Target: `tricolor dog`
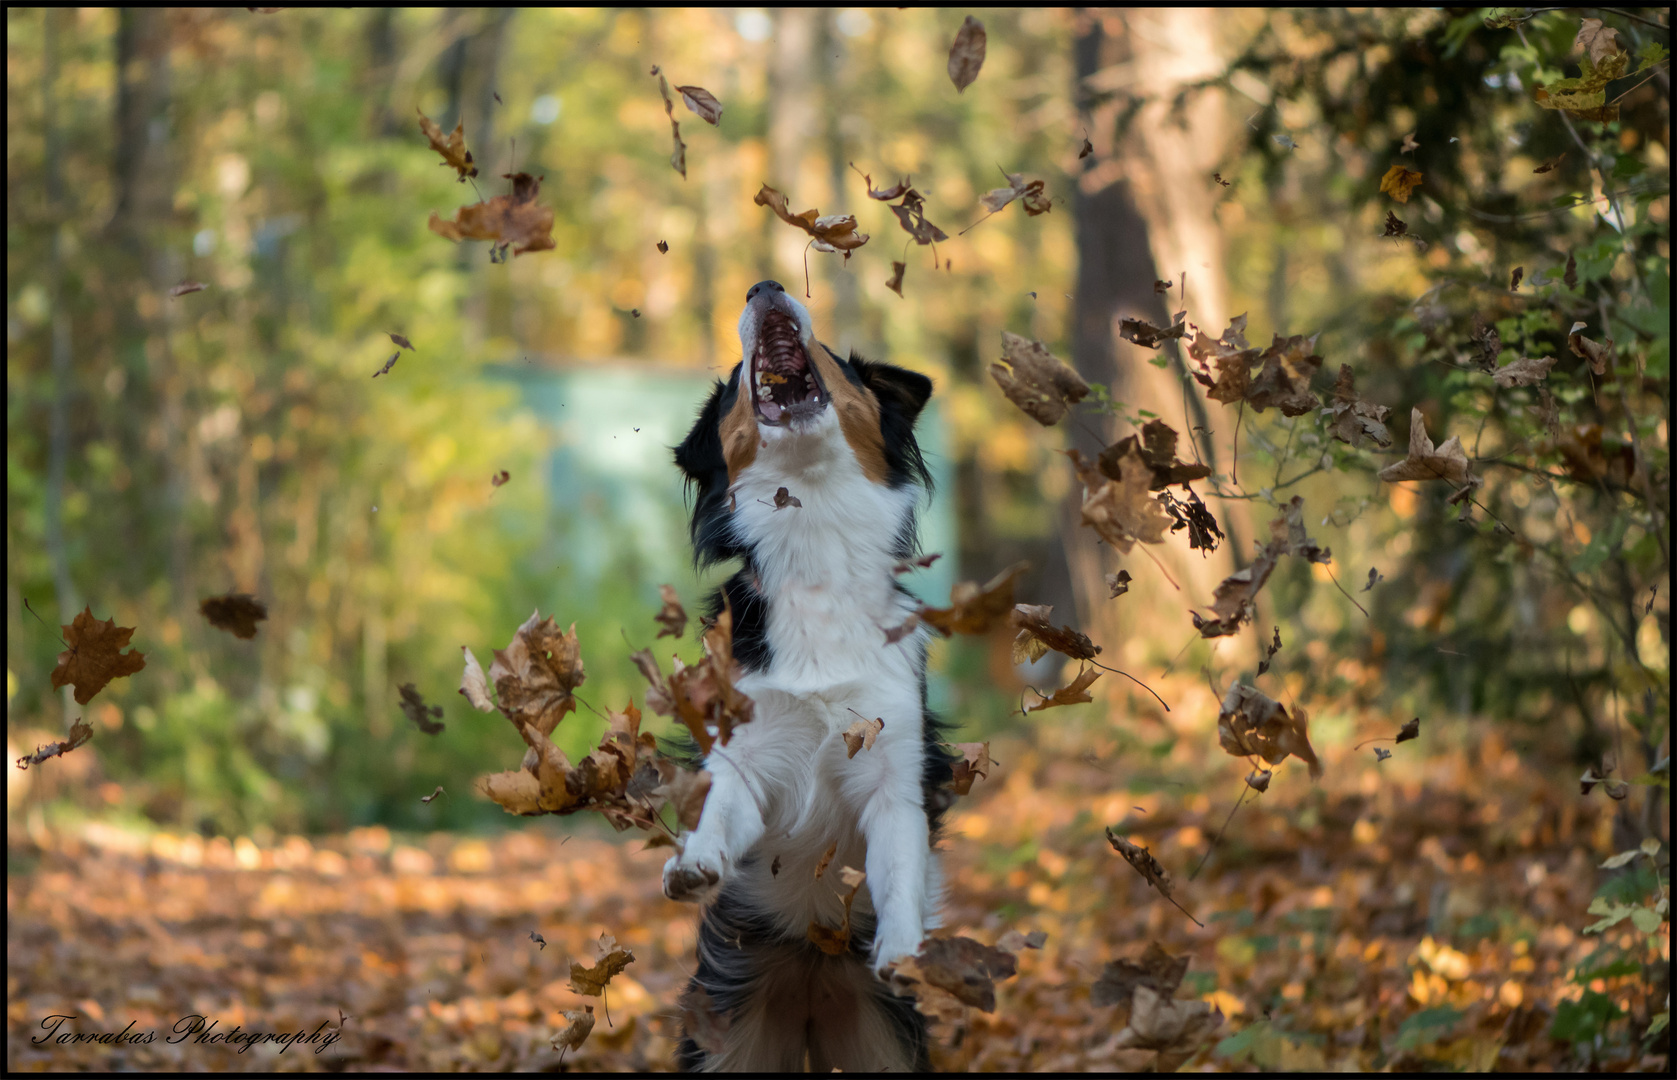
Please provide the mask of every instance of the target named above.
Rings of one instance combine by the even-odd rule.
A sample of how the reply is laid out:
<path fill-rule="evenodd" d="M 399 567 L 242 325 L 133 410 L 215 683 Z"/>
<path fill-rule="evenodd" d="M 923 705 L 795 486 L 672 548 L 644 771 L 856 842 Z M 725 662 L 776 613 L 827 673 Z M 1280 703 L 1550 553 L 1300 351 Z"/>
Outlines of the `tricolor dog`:
<path fill-rule="evenodd" d="M 925 699 L 926 631 L 890 643 L 884 630 L 901 625 L 918 604 L 894 579 L 893 566 L 916 553 L 916 509 L 930 482 L 913 430 L 933 387 L 923 375 L 856 357 L 844 360 L 816 340 L 808 311 L 774 281 L 752 287 L 739 323 L 743 360 L 711 394 L 675 457 L 694 493 L 691 535 L 700 564 L 739 559 L 743 565 L 710 600 L 710 614 L 731 608 L 735 655 L 745 672 L 735 685 L 755 700 L 755 717 L 704 762 L 714 781 L 698 824 L 663 870 L 666 895 L 703 904 L 693 985 L 706 991 L 726 1033 L 707 1050 L 689 1033 L 680 1045 L 680 1064 L 690 1070 L 922 1071 L 929 1067 L 926 1026 L 908 998 L 895 997 L 879 973 L 885 964 L 915 952 L 938 918 L 942 878 L 933 845 L 951 768 Z M 839 870 L 846 865 L 867 873 L 854 905 L 849 953 L 828 956 L 808 939 L 812 921 L 837 929 L 844 919 Z M 857 719 L 884 721 L 874 746 L 849 757 L 841 734 Z M 781 487 L 801 504 L 775 508 Z M 834 857 L 820 880 L 816 869 L 831 847 Z"/>

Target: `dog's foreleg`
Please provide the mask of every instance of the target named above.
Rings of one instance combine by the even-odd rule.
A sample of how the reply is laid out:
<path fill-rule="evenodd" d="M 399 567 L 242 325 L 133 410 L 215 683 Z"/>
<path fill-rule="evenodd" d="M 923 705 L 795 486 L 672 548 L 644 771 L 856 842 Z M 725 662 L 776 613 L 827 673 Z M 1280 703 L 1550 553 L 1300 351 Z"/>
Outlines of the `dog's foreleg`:
<path fill-rule="evenodd" d="M 916 952 L 923 938 L 929 861 L 929 828 L 922 800 L 917 760 L 912 768 L 882 770 L 879 783 L 862 808 L 859 822 L 867 844 L 866 873 L 877 921 L 871 964 L 874 970 Z"/>
<path fill-rule="evenodd" d="M 682 838 L 681 852 L 666 862 L 663 877 L 665 895 L 673 900 L 702 902 L 711 898 L 741 858 L 765 833 L 761 794 L 752 790 L 736 763 L 735 754 L 747 750 L 737 738 L 731 753 L 714 752 L 707 764 L 713 780 L 696 829 Z"/>

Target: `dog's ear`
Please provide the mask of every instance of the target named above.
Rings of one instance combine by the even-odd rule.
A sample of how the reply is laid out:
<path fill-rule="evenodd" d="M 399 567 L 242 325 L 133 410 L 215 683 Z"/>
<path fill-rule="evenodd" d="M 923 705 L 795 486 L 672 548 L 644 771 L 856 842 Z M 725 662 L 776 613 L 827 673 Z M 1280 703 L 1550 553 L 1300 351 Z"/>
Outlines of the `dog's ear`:
<path fill-rule="evenodd" d="M 861 380 L 878 398 L 883 408 L 895 408 L 911 426 L 933 392 L 933 382 L 924 375 L 888 364 L 866 361 L 852 354 L 850 362 Z"/>

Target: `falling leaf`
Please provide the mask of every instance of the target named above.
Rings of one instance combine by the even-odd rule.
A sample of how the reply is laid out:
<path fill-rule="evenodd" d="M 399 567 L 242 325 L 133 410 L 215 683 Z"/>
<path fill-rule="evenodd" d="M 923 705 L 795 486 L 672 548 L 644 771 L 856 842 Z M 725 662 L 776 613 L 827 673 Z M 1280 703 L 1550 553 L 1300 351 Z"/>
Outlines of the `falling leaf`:
<path fill-rule="evenodd" d="M 570 966 L 570 985 L 575 992 L 588 996 L 602 996 L 604 990 L 614 976 L 624 970 L 635 958 L 630 950 L 618 947 L 614 936 L 602 934 L 596 946 L 597 959 L 594 967 L 586 967 L 573 960 Z"/>
<path fill-rule="evenodd" d="M 1283 647 L 1279 632 L 1279 627 L 1275 626 L 1274 631 L 1273 642 L 1265 648 L 1266 655 L 1260 662 L 1257 673 L 1261 675 L 1266 673 L 1270 669 L 1272 659 Z"/>
<path fill-rule="evenodd" d="M 1371 568 L 1369 571 L 1366 585 L 1359 591 L 1366 592 L 1371 591 L 1375 585 L 1384 580 L 1384 576 L 1380 574 L 1376 568 Z"/>
<path fill-rule="evenodd" d="M 1533 170 L 1534 174 L 1544 174 L 1555 170 L 1564 160 L 1567 156 L 1566 151 L 1554 157 L 1546 160 Z"/>
<path fill-rule="evenodd" d="M 1374 752 L 1377 760 L 1377 764 L 1386 760 L 1392 757 L 1392 752 L 1383 748 L 1375 747 Z"/>
<path fill-rule="evenodd" d="M 554 217 L 553 209 L 536 203 L 542 178 L 525 173 L 508 174 L 513 183 L 513 192 L 458 209 L 453 221 L 444 220 L 433 210 L 428 225 L 430 231 L 456 242 L 466 239 L 495 241 L 498 246 L 511 245 L 513 255 L 554 249 L 556 245 L 551 234 Z"/>
<path fill-rule="evenodd" d="M 1419 148 L 1420 144 L 1414 139 L 1416 132 L 1412 132 L 1405 135 L 1400 148 L 1400 152 L 1405 153 L 1410 153 Z"/>
<path fill-rule="evenodd" d="M 777 877 L 781 867 L 781 857 L 777 854 L 774 858 L 771 864 L 771 877 Z"/>
<path fill-rule="evenodd" d="M 705 989 L 695 981 L 689 983 L 676 1001 L 682 1012 L 684 1033 L 709 1055 L 720 1055 L 727 1049 L 726 1036 L 732 1019 L 720 1009 Z"/>
<path fill-rule="evenodd" d="M 1395 741 L 1400 743 L 1418 738 L 1420 720 L 1418 716 L 1403 725 Z"/>
<path fill-rule="evenodd" d="M 1308 740 L 1308 713 L 1300 706 L 1295 706 L 1292 715 L 1280 704 L 1252 687 L 1237 682 L 1229 690 L 1222 703 L 1218 719 L 1219 745 L 1232 756 L 1256 756 L 1273 766 L 1292 754 L 1307 762 L 1312 779 L 1319 778 L 1324 771 Z"/>
<path fill-rule="evenodd" d="M 783 486 L 778 488 L 774 496 L 774 507 L 777 511 L 788 507 L 801 508 L 803 503 L 795 497 L 790 495 L 788 488 Z"/>
<path fill-rule="evenodd" d="M 849 952 L 852 930 L 851 919 L 852 907 L 857 894 L 866 877 L 865 873 L 845 865 L 840 871 L 840 878 L 844 884 L 850 886 L 849 894 L 841 894 L 843 905 L 843 916 L 841 924 L 836 930 L 812 920 L 807 928 L 806 937 L 827 955 L 841 956 Z"/>
<path fill-rule="evenodd" d="M 1517 291 L 1520 283 L 1523 277 L 1523 267 L 1515 267 L 1511 274 L 1510 291 Z"/>
<path fill-rule="evenodd" d="M 392 332 L 387 334 L 392 342 L 400 348 L 407 349 L 411 351 L 417 351 L 406 336 Z"/>
<path fill-rule="evenodd" d="M 916 568 L 928 568 L 942 557 L 941 553 L 934 553 L 927 555 L 903 560 L 894 565 L 892 571 L 893 575 L 910 572 Z"/>
<path fill-rule="evenodd" d="M 1336 439 L 1359 448 L 1364 438 L 1371 439 L 1377 446 L 1386 447 L 1392 443 L 1386 424 L 1390 417 L 1390 408 L 1367 401 L 1359 397 L 1355 389 L 1354 375 L 1349 365 L 1342 365 L 1330 397 L 1323 397 L 1321 415 L 1327 420 L 1329 433 Z"/>
<path fill-rule="evenodd" d="M 1028 216 L 1036 216 L 1051 210 L 1051 203 L 1044 193 L 1045 181 L 1039 180 L 1027 182 L 1022 174 L 1008 174 L 1004 171 L 1003 175 L 1010 185 L 1006 188 L 994 189 L 981 196 L 980 201 L 991 213 L 997 213 L 1014 200 L 1019 200 Z"/>
<path fill-rule="evenodd" d="M 61 626 L 62 635 L 69 648 L 59 654 L 56 665 L 51 674 L 51 685 L 55 690 L 73 684 L 75 703 L 84 705 L 114 679 L 131 676 L 145 667 L 144 655 L 135 649 L 123 654 L 136 628 L 117 627 L 114 620 L 96 620 L 89 605 L 70 624 Z"/>
<path fill-rule="evenodd" d="M 1248 316 L 1242 314 L 1234 318 L 1220 337 L 1214 341 L 1199 331 L 1189 347 L 1190 355 L 1199 362 L 1199 370 L 1191 372 L 1196 380 L 1208 387 L 1207 396 L 1224 404 L 1244 400 L 1250 383 L 1250 366 L 1259 356 L 1260 350 L 1249 346 L 1244 336 Z M 1213 378 L 1207 365 L 1208 359 L 1216 364 L 1219 373 Z"/>
<path fill-rule="evenodd" d="M 1569 290 L 1576 289 L 1578 282 L 1576 266 L 1576 259 L 1574 254 L 1569 254 L 1563 277 L 1563 283 Z"/>
<path fill-rule="evenodd" d="M 1105 579 L 1110 591 L 1110 598 L 1115 599 L 1119 596 L 1129 591 L 1132 578 L 1126 570 L 1121 570 L 1114 574 L 1107 574 Z"/>
<path fill-rule="evenodd" d="M 1082 160 L 1090 156 L 1094 153 L 1094 147 L 1087 136 L 1083 139 L 1077 160 Z"/>
<path fill-rule="evenodd" d="M 785 222 L 801 229 L 811 236 L 816 250 L 829 253 L 837 251 L 848 254 L 866 244 L 870 237 L 857 231 L 857 219 L 851 215 L 835 215 L 821 216 L 815 208 L 795 215 L 789 211 L 787 196 L 764 184 L 753 200 L 757 205 L 766 206 Z"/>
<path fill-rule="evenodd" d="M 1610 123 L 1619 119 L 1620 105 L 1607 103 L 1606 90 L 1608 84 L 1624 75 L 1630 58 L 1628 53 L 1614 50 L 1612 36 L 1617 32 L 1610 29 L 1593 34 L 1587 44 L 1588 52 L 1580 61 L 1581 77 L 1560 80 L 1547 86 L 1534 84 L 1534 99 L 1539 106 L 1546 109 L 1563 111 L 1575 118 L 1601 123 Z M 1574 45 L 1585 44 L 1585 33 L 1582 29 Z"/>
<path fill-rule="evenodd" d="M 968 15 L 964 20 L 951 46 L 947 67 L 948 74 L 958 91 L 962 92 L 977 78 L 985 59 L 987 40 L 984 24 Z"/>
<path fill-rule="evenodd" d="M 593 1029 L 595 1022 L 593 1006 L 586 1004 L 582 1010 L 563 1011 L 562 1016 L 569 1022 L 566 1028 L 552 1036 L 550 1041 L 553 1048 L 563 1051 L 576 1050 L 580 1048 Z"/>
<path fill-rule="evenodd" d="M 552 732 L 564 715 L 577 709 L 573 691 L 585 681 L 586 675 L 574 626 L 562 633 L 552 618 L 538 621 L 540 612 L 533 612 L 505 649 L 496 649 L 488 675 L 496 689 L 500 710 L 520 728 L 528 727 L 544 738 Z"/>
<path fill-rule="evenodd" d="M 910 613 L 903 622 L 895 626 L 883 628 L 885 633 L 887 644 L 895 644 L 912 634 L 920 625 L 919 615 Z"/>
<path fill-rule="evenodd" d="M 965 1004 L 989 1013 L 995 1010 L 995 983 L 1017 974 L 1017 958 L 1011 953 L 962 936 L 930 938 L 922 943 L 908 970 L 899 969 L 900 975 L 951 994 Z"/>
<path fill-rule="evenodd" d="M 1213 177 L 1214 181 L 1224 188 L 1231 186 L 1231 182 L 1225 180 L 1221 177 L 1220 173 L 1214 172 Z"/>
<path fill-rule="evenodd" d="M 888 202 L 898 199 L 911 191 L 909 178 L 905 178 L 892 187 L 883 189 L 876 189 L 872 186 L 871 175 L 862 173 L 851 161 L 849 167 L 863 177 L 868 196 L 871 200 Z"/>
<path fill-rule="evenodd" d="M 493 712 L 495 707 L 488 693 L 488 684 L 484 671 L 475 656 L 468 647 L 462 646 L 465 663 L 464 671 L 458 693 L 465 697 L 473 707 L 483 712 Z"/>
<path fill-rule="evenodd" d="M 989 741 L 977 743 L 944 744 L 951 746 L 960 756 L 960 760 L 952 762 L 952 778 L 950 786 L 956 795 L 961 796 L 969 794 L 973 783 L 979 778 L 988 779 L 991 767 L 994 763 L 989 754 Z"/>
<path fill-rule="evenodd" d="M 688 617 L 679 600 L 679 596 L 673 586 L 666 584 L 659 587 L 663 606 L 654 618 L 663 628 L 655 637 L 660 638 L 667 636 L 679 639 L 684 632 Z"/>
<path fill-rule="evenodd" d="M 1298 144 L 1288 133 L 1278 133 L 1271 136 L 1272 140 L 1287 150 L 1292 151 L 1298 149 Z"/>
<path fill-rule="evenodd" d="M 1036 662 L 1049 648 L 1077 660 L 1090 660 L 1102 651 L 1085 635 L 1069 626 L 1054 627 L 1048 620 L 1053 607 L 1046 605 L 1016 604 L 1010 617 L 1013 625 L 1021 630 L 1014 644 L 1013 663 L 1025 662 L 1021 659 L 1022 651 L 1028 654 L 1030 662 Z"/>
<path fill-rule="evenodd" d="M 93 728 L 78 717 L 72 724 L 67 739 L 40 746 L 31 754 L 20 757 L 16 763 L 18 769 L 26 771 L 31 764 L 37 765 L 53 757 L 60 756 L 85 744 L 92 738 Z"/>
<path fill-rule="evenodd" d="M 697 828 L 712 782 L 712 774 L 707 770 L 692 770 L 681 768 L 667 759 L 659 759 L 654 766 L 660 782 L 649 794 L 660 799 L 674 810 L 679 824 L 684 829 L 691 830 Z"/>
<path fill-rule="evenodd" d="M 892 261 L 893 275 L 886 283 L 886 287 L 901 297 L 903 296 L 902 287 L 903 279 L 906 268 L 906 262 Z"/>
<path fill-rule="evenodd" d="M 1583 336 L 1580 332 L 1586 324 L 1578 322 L 1573 324 L 1568 336 L 1568 344 L 1571 351 L 1576 355 L 1587 360 L 1591 370 L 1597 376 L 1605 375 L 1614 358 L 1614 342 L 1610 337 L 1605 344 L 1598 343 Z"/>
<path fill-rule="evenodd" d="M 1128 553 L 1137 541 L 1153 544 L 1161 543 L 1172 521 L 1161 502 L 1150 494 L 1154 474 L 1141 452 L 1133 447 L 1116 464 L 1122 479 L 1109 480 L 1097 469 L 1088 468 L 1076 450 L 1068 451 L 1085 487 L 1081 505 L 1082 523 L 1094 529 L 1099 536 L 1121 552 Z"/>
<path fill-rule="evenodd" d="M 459 183 L 479 174 L 470 152 L 466 149 L 463 134 L 463 121 L 459 122 L 451 134 L 445 137 L 440 126 L 419 111 L 419 123 L 432 148 L 443 156 L 445 164 L 457 169 Z"/>
<path fill-rule="evenodd" d="M 433 735 L 441 733 L 446 726 L 436 720 L 443 715 L 443 709 L 439 706 L 427 706 L 413 682 L 400 685 L 401 710 L 424 734 Z"/>
<path fill-rule="evenodd" d="M 669 251 L 669 246 L 667 242 L 663 240 L 659 240 L 656 245 L 657 249 L 662 255 Z"/>
<path fill-rule="evenodd" d="M 837 841 L 833 841 L 820 859 L 814 871 L 813 878 L 819 880 L 824 874 L 837 852 Z"/>
<path fill-rule="evenodd" d="M 1272 777 L 1272 771 L 1267 769 L 1261 770 L 1254 769 L 1245 779 L 1245 783 L 1252 789 L 1260 793 L 1266 792 Z"/>
<path fill-rule="evenodd" d="M 1051 426 L 1063 417 L 1070 406 L 1082 400 L 1089 392 L 1089 385 L 1073 368 L 1055 356 L 1040 342 L 1002 331 L 1003 359 L 991 364 L 990 373 L 1006 397 L 1043 426 Z"/>
<path fill-rule="evenodd" d="M 685 180 L 686 175 L 685 151 L 687 146 L 680 136 L 679 123 L 673 115 L 674 104 L 669 91 L 669 85 L 659 66 L 653 65 L 650 74 L 658 78 L 660 91 L 666 113 L 672 128 L 673 149 L 670 161 L 672 166 Z"/>
<path fill-rule="evenodd" d="M 1505 388 L 1529 386 L 1544 380 L 1557 361 L 1553 358 L 1537 358 L 1521 357 L 1499 368 L 1491 374 L 1497 386 Z"/>
<path fill-rule="evenodd" d="M 1110 826 L 1105 832 L 1109 843 L 1147 882 L 1167 897 L 1171 896 L 1173 886 L 1169 875 L 1154 856 L 1147 849 L 1118 836 Z"/>
<path fill-rule="evenodd" d="M 1162 328 L 1138 318 L 1121 318 L 1119 324 L 1119 337 L 1146 348 L 1156 350 L 1167 340 L 1181 339 L 1188 329 L 1185 321 L 1186 311 L 1176 313 L 1170 326 Z M 1155 282 L 1156 293 L 1160 284 L 1169 287 L 1170 282 Z"/>
<path fill-rule="evenodd" d="M 1394 212 L 1388 210 L 1386 217 L 1383 237 L 1401 237 L 1407 234 L 1408 226 L 1406 222 L 1396 216 Z"/>
<path fill-rule="evenodd" d="M 969 582 L 958 582 L 951 588 L 951 604 L 949 608 L 934 609 L 923 606 L 917 610 L 917 617 L 947 637 L 956 634 L 984 634 L 1007 621 L 1014 605 L 1013 590 L 1019 576 L 1027 570 L 1029 564 L 1021 562 L 1006 569 L 982 586 Z"/>
<path fill-rule="evenodd" d="M 1059 706 L 1092 702 L 1092 698 L 1087 692 L 1088 687 L 1103 674 L 1097 668 L 1082 669 L 1070 684 L 1055 691 L 1053 695 L 1043 697 L 1042 701 L 1025 709 L 1027 713 Z"/>
<path fill-rule="evenodd" d="M 1041 949 L 1047 939 L 1048 935 L 1045 931 L 1037 930 L 1026 934 L 1016 930 L 1009 930 L 997 940 L 996 948 L 1011 953 L 1017 954 L 1021 948 Z"/>
<path fill-rule="evenodd" d="M 1139 437 L 1130 435 L 1102 451 L 1096 462 L 1102 474 L 1113 480 L 1123 480 L 1123 462 L 1134 453 L 1139 453 L 1150 471 L 1149 490 L 1158 491 L 1172 485 L 1181 485 L 1186 491 L 1188 484 L 1210 476 L 1210 466 L 1180 462 L 1176 456 L 1178 433 L 1162 420 L 1154 419 L 1143 426 Z"/>
<path fill-rule="evenodd" d="M 1138 986 L 1135 991 L 1128 1025 L 1111 1040 L 1114 1047 L 1159 1051 L 1153 1066 L 1161 1073 L 1177 1071 L 1194 1054 L 1223 1020 L 1223 1015 L 1208 1002 L 1196 1000 L 1175 1000 L 1146 986 Z"/>
<path fill-rule="evenodd" d="M 506 470 L 500 470 L 491 476 L 492 488 L 498 488 L 506 483 L 510 480 L 510 473 Z"/>
<path fill-rule="evenodd" d="M 1393 164 L 1383 177 L 1380 184 L 1379 192 L 1388 194 L 1400 203 L 1407 203 L 1413 190 L 1423 182 L 1423 174 L 1408 169 L 1401 165 Z"/>
<path fill-rule="evenodd" d="M 173 298 L 207 289 L 207 284 L 193 281 L 184 281 L 168 290 L 168 296 Z"/>
<path fill-rule="evenodd" d="M 1573 48 L 1584 48 L 1593 65 L 1599 66 L 1605 60 L 1622 51 L 1617 41 L 1617 30 L 1604 26 L 1602 20 L 1592 18 L 1584 18 L 1573 44 Z"/>
<path fill-rule="evenodd" d="M 853 759 L 859 751 L 872 748 L 877 737 L 884 725 L 882 717 L 873 720 L 859 719 L 855 721 L 841 735 L 847 747 L 847 757 Z"/>
<path fill-rule="evenodd" d="M 397 361 L 401 352 L 399 349 L 382 367 L 373 374 L 372 378 L 376 378 L 389 372 Z"/>
<path fill-rule="evenodd" d="M 1263 365 L 1258 375 L 1252 379 L 1243 399 L 1259 413 L 1270 407 L 1278 408 L 1285 416 L 1299 416 L 1318 409 L 1317 399 L 1309 391 L 1309 383 L 1323 363 L 1323 358 L 1313 352 L 1318 335 L 1307 337 L 1298 334 L 1284 339 L 1277 333 L 1271 345 L 1256 358 Z"/>
<path fill-rule="evenodd" d="M 1380 470 L 1379 479 L 1388 482 L 1415 480 L 1443 479 L 1453 484 L 1466 484 L 1471 476 L 1470 463 L 1457 435 L 1453 436 L 1436 449 L 1425 431 L 1423 414 L 1419 408 L 1412 408 L 1408 456 L 1403 460 Z"/>
<path fill-rule="evenodd" d="M 1146 986 L 1165 998 L 1173 997 L 1189 966 L 1189 956 L 1171 957 L 1155 942 L 1150 942 L 1140 961 L 1122 960 L 1108 961 L 1090 990 L 1090 1004 L 1097 1006 L 1130 1005 L 1137 989 Z"/>
<path fill-rule="evenodd" d="M 429 795 L 421 797 L 420 801 L 424 804 L 428 804 L 438 797 L 446 794 L 441 784 L 437 785 L 433 792 Z"/>
<path fill-rule="evenodd" d="M 238 638 L 248 640 L 253 639 L 258 632 L 257 622 L 268 618 L 266 605 L 249 594 L 228 593 L 224 595 L 205 599 L 200 604 L 200 611 L 213 627 L 228 631 Z"/>
<path fill-rule="evenodd" d="M 910 234 L 917 244 L 924 245 L 945 241 L 949 238 L 940 228 L 926 219 L 924 211 L 924 202 L 917 192 L 910 189 L 904 196 L 900 205 L 890 207 L 904 230 Z"/>
<path fill-rule="evenodd" d="M 529 931 L 529 937 L 532 942 L 536 943 L 540 946 L 541 950 L 545 950 L 546 943 L 544 937 L 536 931 Z"/>
<path fill-rule="evenodd" d="M 708 90 L 695 86 L 676 86 L 675 90 L 679 93 L 688 109 L 713 126 L 718 126 L 724 107 Z"/>
<path fill-rule="evenodd" d="M 647 650 L 631 656 L 652 685 L 646 697 L 646 706 L 659 714 L 675 718 L 689 730 L 705 755 L 715 744 L 726 745 L 736 727 L 750 721 L 754 715 L 754 702 L 734 687 L 734 682 L 744 673 L 732 653 L 733 615 L 727 605 L 703 635 L 704 654 L 698 663 L 687 667 L 676 657 L 671 675 L 665 679 Z"/>
<path fill-rule="evenodd" d="M 1477 310 L 1473 315 L 1473 329 L 1469 339 L 1476 345 L 1478 363 L 1487 372 L 1494 370 L 1497 358 L 1500 354 L 1502 347 L 1499 333 L 1494 325 L 1487 323 Z"/>

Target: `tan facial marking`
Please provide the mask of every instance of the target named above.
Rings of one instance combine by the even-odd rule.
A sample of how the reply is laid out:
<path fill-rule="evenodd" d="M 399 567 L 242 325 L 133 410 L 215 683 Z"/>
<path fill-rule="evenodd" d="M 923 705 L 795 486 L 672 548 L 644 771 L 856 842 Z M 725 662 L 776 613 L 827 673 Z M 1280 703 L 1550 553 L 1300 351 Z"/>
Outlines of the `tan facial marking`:
<path fill-rule="evenodd" d="M 739 474 L 754 461 L 759 441 L 758 423 L 749 386 L 749 364 L 741 368 L 740 383 L 735 404 L 720 424 L 720 433 L 730 486 L 736 482 Z"/>
<path fill-rule="evenodd" d="M 880 406 L 874 394 L 869 390 L 855 386 L 823 347 L 818 342 L 810 352 L 810 358 L 837 411 L 842 433 L 856 456 L 865 476 L 871 481 L 882 484 L 887 483 L 888 473 L 880 424 Z"/>

